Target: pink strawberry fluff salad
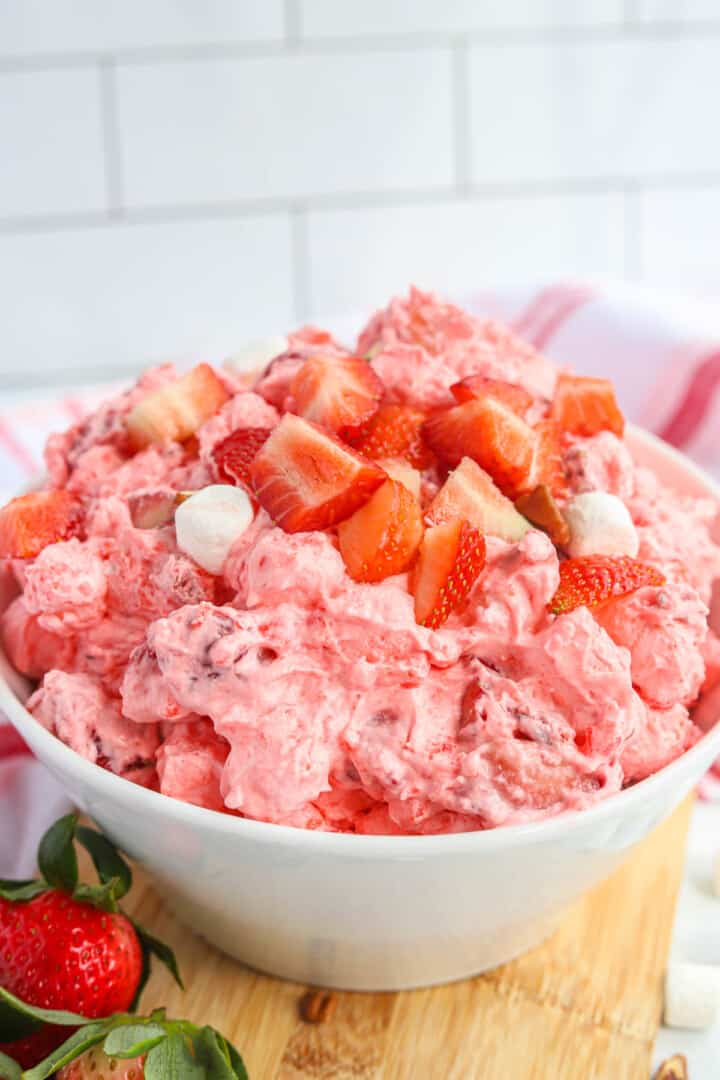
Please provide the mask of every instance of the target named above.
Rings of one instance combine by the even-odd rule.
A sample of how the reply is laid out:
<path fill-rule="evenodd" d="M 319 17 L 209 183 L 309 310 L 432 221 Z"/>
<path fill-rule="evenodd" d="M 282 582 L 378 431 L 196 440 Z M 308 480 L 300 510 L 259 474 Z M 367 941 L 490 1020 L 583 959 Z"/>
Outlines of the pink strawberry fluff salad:
<path fill-rule="evenodd" d="M 609 384 L 564 373 L 503 325 L 478 318 L 414 288 L 372 317 L 351 351 L 320 330 L 308 327 L 254 351 L 263 368 L 248 376 L 242 359 L 180 376 L 170 365 L 149 370 L 133 387 L 46 444 L 48 504 L 5 508 L 0 528 L 6 571 L 16 593 L 1 618 L 4 647 L 15 668 L 38 684 L 27 705 L 37 722 L 90 762 L 174 798 L 225 813 L 304 828 L 368 834 L 423 834 L 477 830 L 583 809 L 664 767 L 696 742 L 720 705 L 720 642 L 707 621 L 715 581 L 720 575 L 720 550 L 712 535 L 718 508 L 711 500 L 678 495 L 633 461 Z M 343 455 L 347 485 L 316 505 L 317 479 L 306 472 L 326 455 Z"/>

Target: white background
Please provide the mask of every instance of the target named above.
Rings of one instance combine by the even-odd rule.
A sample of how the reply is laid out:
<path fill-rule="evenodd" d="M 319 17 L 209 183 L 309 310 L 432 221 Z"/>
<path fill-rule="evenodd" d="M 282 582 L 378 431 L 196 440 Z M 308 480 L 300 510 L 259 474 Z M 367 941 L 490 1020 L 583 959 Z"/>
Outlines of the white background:
<path fill-rule="evenodd" d="M 720 87 L 720 2 L 707 0 L 0 0 L 0 387 L 60 384 L 80 377 L 119 374 L 164 357 L 221 356 L 247 338 L 328 312 L 366 309 L 413 280 L 454 291 L 514 276 L 547 278 L 607 275 L 703 291 L 720 285 L 720 147 L 716 119 Z"/>

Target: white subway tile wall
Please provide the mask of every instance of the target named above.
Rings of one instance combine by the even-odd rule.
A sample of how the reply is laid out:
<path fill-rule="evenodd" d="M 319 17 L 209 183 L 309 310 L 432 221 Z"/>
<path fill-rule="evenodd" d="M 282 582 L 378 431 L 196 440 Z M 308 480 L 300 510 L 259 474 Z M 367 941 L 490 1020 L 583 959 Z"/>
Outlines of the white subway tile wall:
<path fill-rule="evenodd" d="M 509 278 L 580 278 L 599 275 L 642 279 L 688 290 L 720 289 L 720 143 L 713 136 L 713 107 L 720 94 L 720 4 L 712 0 L 232 0 L 3 0 L 0 14 L 0 386 L 47 385 L 125 373 L 161 358 L 220 357 L 247 338 L 334 313 L 363 312 L 409 281 L 458 292 Z"/>

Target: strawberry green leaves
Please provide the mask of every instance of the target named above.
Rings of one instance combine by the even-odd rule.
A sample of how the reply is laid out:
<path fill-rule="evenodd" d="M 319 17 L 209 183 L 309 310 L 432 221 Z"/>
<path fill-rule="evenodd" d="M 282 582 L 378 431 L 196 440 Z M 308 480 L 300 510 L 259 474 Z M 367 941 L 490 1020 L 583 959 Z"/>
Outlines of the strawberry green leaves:
<path fill-rule="evenodd" d="M 18 881 L 0 880 L 0 897 L 13 901 L 29 900 L 49 889 L 57 889 L 112 913 L 118 910 L 117 903 L 131 889 L 132 877 L 130 868 L 113 843 L 101 833 L 78 824 L 77 814 L 68 814 L 54 823 L 42 838 L 38 850 L 38 867 L 41 875 L 40 879 Z M 99 878 L 98 886 L 79 883 L 78 863 L 75 842 L 82 845 L 89 854 Z"/>
<path fill-rule="evenodd" d="M 78 883 L 78 862 L 73 842 L 78 815 L 69 814 L 55 822 L 42 838 L 38 850 L 38 867 L 43 878 L 49 887 L 55 888 L 72 894 Z"/>
<path fill-rule="evenodd" d="M 87 1024 L 89 1018 L 63 1010 L 42 1009 L 28 1004 L 0 986 L 0 1042 L 10 1042 L 29 1035 L 46 1023 L 61 1026 L 75 1027 Z"/>
<path fill-rule="evenodd" d="M 130 868 L 111 841 L 100 833 L 81 825 L 77 825 L 75 831 L 75 838 L 87 851 L 91 858 L 100 880 L 104 885 L 115 881 L 114 895 L 117 900 L 121 899 L 130 890 L 132 883 L 132 874 Z"/>
<path fill-rule="evenodd" d="M 20 1066 L 11 1058 L 0 1051 L 0 1075 L 6 1080 L 21 1080 L 22 1074 Z"/>
<path fill-rule="evenodd" d="M 137 1008 L 140 997 L 150 975 L 151 962 L 153 955 L 167 967 L 178 986 L 184 990 L 184 986 L 173 951 L 164 943 L 152 935 L 135 920 L 131 920 L 141 946 L 143 959 L 143 966 L 141 976 L 131 1010 Z"/>
<path fill-rule="evenodd" d="M 145 1019 L 122 1013 L 103 1021 L 91 1023 L 80 1029 L 36 1067 L 22 1074 L 22 1080 L 45 1080 L 89 1051 L 99 1047 L 108 1058 L 121 1059 L 144 1058 L 143 1069 L 145 1080 L 248 1080 L 248 1075 L 239 1052 L 218 1032 L 210 1026 L 199 1027 L 187 1021 L 167 1019 L 163 1010 L 156 1010 Z M 18 1080 L 19 1073 L 9 1076 L 9 1080 Z"/>

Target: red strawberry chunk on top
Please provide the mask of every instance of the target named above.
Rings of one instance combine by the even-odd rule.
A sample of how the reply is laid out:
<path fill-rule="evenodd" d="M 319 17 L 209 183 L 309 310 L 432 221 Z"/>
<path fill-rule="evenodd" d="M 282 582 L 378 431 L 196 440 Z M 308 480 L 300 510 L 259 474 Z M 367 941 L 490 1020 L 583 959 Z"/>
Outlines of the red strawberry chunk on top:
<path fill-rule="evenodd" d="M 479 375 L 472 375 L 452 385 L 450 389 L 457 401 L 461 403 L 478 398 L 489 396 L 502 403 L 523 418 L 534 401 L 533 395 L 520 385 Z"/>
<path fill-rule="evenodd" d="M 415 468 L 423 470 L 433 464 L 434 456 L 424 442 L 421 429 L 427 415 L 424 411 L 408 405 L 382 404 L 372 419 L 361 429 L 353 440 L 353 445 L 366 456 L 376 460 L 386 458 L 404 458 Z"/>
<path fill-rule="evenodd" d="M 582 606 L 592 607 L 613 599 L 627 595 L 644 586 L 661 586 L 665 581 L 664 575 L 653 566 L 627 556 L 589 556 L 569 559 L 560 563 L 560 580 L 558 588 L 548 607 L 553 614 L 563 614 Z"/>
<path fill-rule="evenodd" d="M 621 438 L 624 430 L 624 417 L 618 406 L 612 383 L 607 379 L 560 374 L 557 382 L 552 408 L 552 416 L 563 430 L 573 434 L 589 437 L 603 430 L 610 430 Z"/>
<path fill-rule="evenodd" d="M 295 412 L 308 420 L 326 427 L 345 438 L 352 436 L 375 415 L 384 393 L 384 386 L 367 361 L 359 357 L 318 354 L 307 359 L 293 379 L 290 390 L 295 403 Z"/>
<path fill-rule="evenodd" d="M 29 493 L 15 498 L 0 510 L 0 557 L 19 558 L 33 558 L 50 544 L 80 535 L 83 521 L 83 508 L 78 498 L 63 489 Z"/>
<path fill-rule="evenodd" d="M 295 532 L 327 528 L 349 517 L 365 503 L 387 477 L 383 470 L 346 445 L 326 430 L 296 415 L 286 414 L 275 428 L 250 465 L 250 478 L 258 500 L 275 522 L 287 532 Z"/>
<path fill-rule="evenodd" d="M 212 457 L 217 479 L 221 482 L 240 484 L 250 487 L 250 466 L 258 452 L 268 439 L 271 429 L 267 428 L 241 428 L 234 431 L 213 448 Z"/>
<path fill-rule="evenodd" d="M 465 455 L 476 461 L 493 479 L 503 493 L 513 497 L 523 490 L 530 478 L 535 453 L 536 437 L 534 430 L 504 404 L 490 397 L 483 397 L 436 413 L 427 420 L 423 428 L 424 435 L 431 448 L 450 465 L 457 465 Z"/>
<path fill-rule="evenodd" d="M 413 559 L 422 539 L 424 529 L 420 504 L 404 484 L 389 478 L 374 493 L 366 504 L 338 526 L 338 533 L 340 550 L 350 576 L 358 581 L 369 582 L 378 581 L 406 570 Z"/>
<path fill-rule="evenodd" d="M 465 520 L 456 519 L 432 527 L 425 533 L 417 564 L 413 573 L 413 586 L 416 622 L 428 628 L 436 629 L 444 623 L 452 612 L 461 609 L 485 564 L 486 548 L 484 537 Z"/>
<path fill-rule="evenodd" d="M 566 495 L 568 490 L 567 478 L 563 462 L 561 432 L 558 424 L 553 420 L 545 420 L 536 424 L 533 429 L 536 436 L 535 448 L 531 473 L 527 483 L 523 488 L 523 492 L 531 491 L 539 485 L 545 485 L 556 497 Z"/>

